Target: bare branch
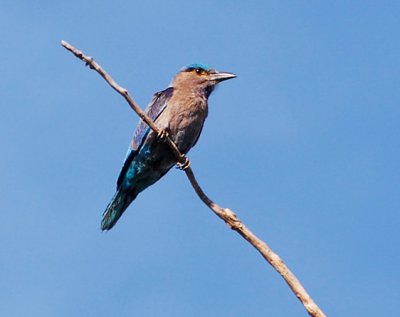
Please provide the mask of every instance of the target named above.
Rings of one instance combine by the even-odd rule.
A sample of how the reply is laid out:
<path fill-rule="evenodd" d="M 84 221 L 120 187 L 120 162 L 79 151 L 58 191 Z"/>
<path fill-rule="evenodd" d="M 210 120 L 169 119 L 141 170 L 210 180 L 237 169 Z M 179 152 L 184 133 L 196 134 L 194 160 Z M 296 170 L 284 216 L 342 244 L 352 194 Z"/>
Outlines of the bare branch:
<path fill-rule="evenodd" d="M 94 61 L 92 57 L 87 56 L 67 42 L 61 41 L 62 46 L 71 52 L 78 58 L 85 62 L 87 66 L 99 73 L 113 89 L 123 96 L 130 106 L 149 127 L 155 132 L 160 135 L 164 135 L 167 143 L 170 147 L 175 156 L 177 163 L 185 172 L 192 186 L 201 200 L 220 218 L 252 245 L 264 258 L 283 278 L 295 295 L 302 303 L 310 316 L 317 317 L 324 317 L 326 316 L 309 295 L 294 274 L 288 268 L 279 256 L 271 250 L 271 248 L 254 234 L 241 222 L 233 211 L 228 208 L 223 208 L 211 200 L 204 192 L 198 183 L 190 166 L 189 160 L 179 150 L 173 141 L 159 128 L 155 124 L 141 109 L 130 96 L 127 90 L 118 85 L 102 67 Z"/>

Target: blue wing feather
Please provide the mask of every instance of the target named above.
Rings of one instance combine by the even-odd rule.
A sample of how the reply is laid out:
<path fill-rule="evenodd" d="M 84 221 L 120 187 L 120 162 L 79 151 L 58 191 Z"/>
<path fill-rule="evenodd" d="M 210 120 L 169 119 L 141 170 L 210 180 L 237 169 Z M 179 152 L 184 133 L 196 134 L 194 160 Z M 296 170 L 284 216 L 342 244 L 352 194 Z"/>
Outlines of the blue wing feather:
<path fill-rule="evenodd" d="M 136 130 L 132 141 L 129 147 L 125 158 L 124 163 L 117 180 L 117 189 L 119 188 L 132 161 L 136 154 L 139 150 L 142 144 L 150 130 L 149 126 L 142 120 L 141 120 L 138 125 Z M 155 94 L 145 112 L 154 122 L 166 107 L 173 93 L 173 86 Z"/>

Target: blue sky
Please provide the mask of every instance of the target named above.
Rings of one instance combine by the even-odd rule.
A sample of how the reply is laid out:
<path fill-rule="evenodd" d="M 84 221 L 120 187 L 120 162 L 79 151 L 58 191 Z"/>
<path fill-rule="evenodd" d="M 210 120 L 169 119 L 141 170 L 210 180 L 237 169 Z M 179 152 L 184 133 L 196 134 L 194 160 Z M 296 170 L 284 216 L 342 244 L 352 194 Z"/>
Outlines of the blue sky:
<path fill-rule="evenodd" d="M 243 239 L 229 229 L 200 202 L 182 172 L 174 169 L 158 183 L 141 194 L 110 232 L 102 233 L 99 228 L 101 214 L 114 192 L 116 179 L 138 119 L 121 97 L 111 90 L 102 79 L 61 47 L 59 42 L 64 39 L 91 55 L 145 108 L 154 92 L 164 89 L 178 70 L 187 63 L 200 62 L 238 75 L 237 79 L 223 83 L 211 97 L 209 115 L 199 142 L 189 154 L 195 174 L 206 192 L 221 205 L 232 208 L 247 225 L 279 254 L 298 277 L 314 299 L 329 316 L 394 316 L 398 311 L 399 294 L 400 158 L 400 80 L 399 3 L 395 1 L 298 1 L 241 2 L 237 1 L 107 1 L 97 2 L 11 1 L 5 0 L 0 11 L 0 87 L 1 100 L 0 133 L 2 154 L 0 158 L 0 190 L 2 198 L 2 228 L 0 232 L 0 315 L 6 316 L 306 316 L 306 312 L 283 281 Z"/>

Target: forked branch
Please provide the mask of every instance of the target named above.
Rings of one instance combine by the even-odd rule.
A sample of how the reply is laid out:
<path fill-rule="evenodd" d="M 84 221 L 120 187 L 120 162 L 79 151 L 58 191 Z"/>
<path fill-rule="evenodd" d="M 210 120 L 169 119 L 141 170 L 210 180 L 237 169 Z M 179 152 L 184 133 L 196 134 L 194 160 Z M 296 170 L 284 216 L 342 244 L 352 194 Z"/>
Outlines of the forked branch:
<path fill-rule="evenodd" d="M 228 208 L 223 208 L 211 200 L 204 192 L 199 185 L 190 166 L 188 159 L 179 150 L 173 141 L 158 128 L 152 120 L 147 116 L 130 96 L 127 90 L 118 85 L 102 67 L 94 61 L 92 57 L 87 56 L 67 42 L 61 41 L 62 46 L 71 52 L 78 58 L 85 62 L 87 66 L 99 73 L 113 89 L 123 96 L 130 106 L 149 127 L 156 133 L 164 136 L 167 143 L 170 147 L 175 156 L 177 163 L 182 166 L 192 186 L 201 200 L 220 218 L 233 230 L 237 232 L 253 246 L 264 258 L 283 278 L 296 296 L 304 306 L 310 316 L 317 317 L 323 317 L 326 316 L 309 295 L 296 277 L 288 268 L 279 256 L 271 250 L 269 246 L 255 235 L 241 222 L 233 211 Z"/>

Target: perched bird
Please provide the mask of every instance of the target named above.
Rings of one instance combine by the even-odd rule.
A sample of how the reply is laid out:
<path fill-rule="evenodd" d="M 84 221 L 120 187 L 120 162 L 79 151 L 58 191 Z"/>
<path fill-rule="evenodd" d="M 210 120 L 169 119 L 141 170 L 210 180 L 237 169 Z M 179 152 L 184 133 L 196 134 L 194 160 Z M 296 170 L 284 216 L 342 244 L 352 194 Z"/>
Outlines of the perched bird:
<path fill-rule="evenodd" d="M 173 79 L 168 88 L 155 94 L 145 112 L 153 120 L 157 126 L 167 133 L 177 146 L 181 153 L 186 154 L 196 143 L 198 139 L 208 112 L 208 98 L 219 82 L 236 77 L 233 73 L 219 72 L 202 64 L 191 64 L 180 71 Z M 118 178 L 116 192 L 103 214 L 101 225 L 101 230 L 110 230 L 115 224 L 126 209 L 139 193 L 154 183 L 167 173 L 177 161 L 168 145 L 153 131 L 149 128 L 145 122 L 140 121 L 128 150 L 123 167 Z"/>

